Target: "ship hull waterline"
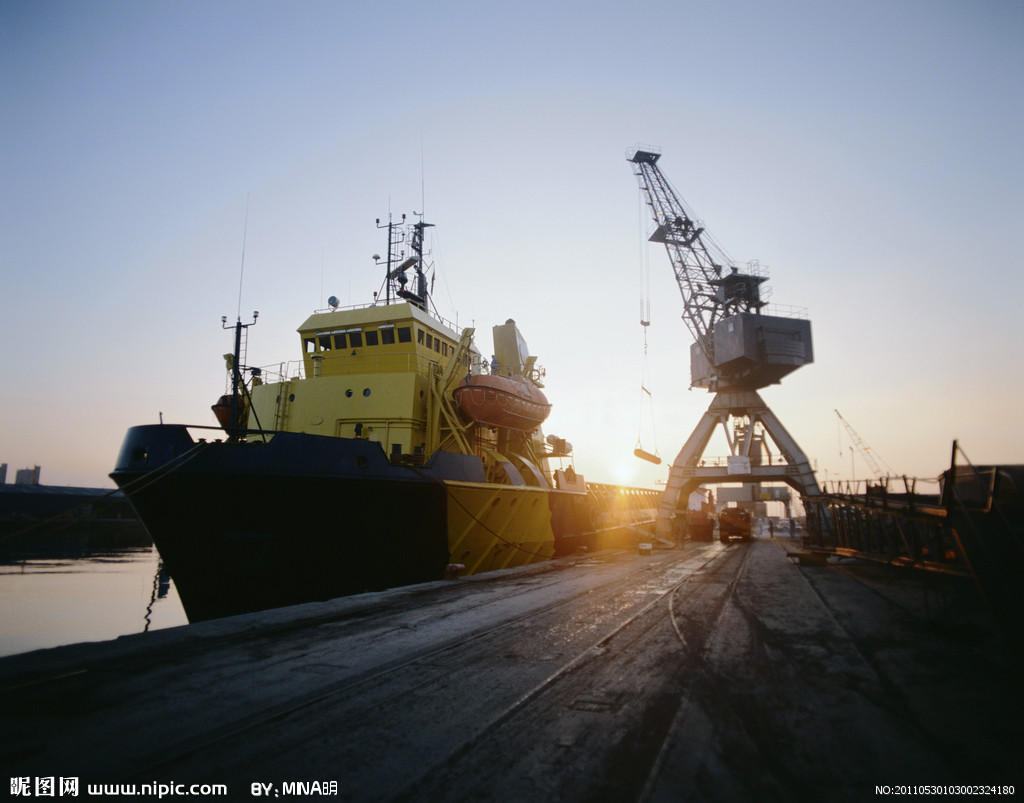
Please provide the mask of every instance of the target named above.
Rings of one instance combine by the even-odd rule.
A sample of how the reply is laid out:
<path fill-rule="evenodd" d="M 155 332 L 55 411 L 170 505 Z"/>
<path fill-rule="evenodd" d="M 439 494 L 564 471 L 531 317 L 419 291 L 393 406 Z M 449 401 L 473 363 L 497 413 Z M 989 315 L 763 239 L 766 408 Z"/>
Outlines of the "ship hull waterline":
<path fill-rule="evenodd" d="M 122 489 L 150 533 L 192 622 L 442 579 L 452 563 L 463 565 L 467 574 L 544 561 L 584 545 L 590 522 L 585 493 L 483 482 L 482 465 L 477 457 L 442 452 L 421 467 L 392 466 L 378 444 L 369 441 L 280 432 L 264 443 L 194 441 L 184 425 L 151 425 L 130 428 L 111 476 Z"/>

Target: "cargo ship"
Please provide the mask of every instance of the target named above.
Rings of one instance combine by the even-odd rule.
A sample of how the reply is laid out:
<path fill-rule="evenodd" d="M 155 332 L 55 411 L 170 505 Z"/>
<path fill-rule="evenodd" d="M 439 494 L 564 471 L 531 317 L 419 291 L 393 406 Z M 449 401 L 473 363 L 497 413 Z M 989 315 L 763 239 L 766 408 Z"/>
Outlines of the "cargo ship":
<path fill-rule="evenodd" d="M 544 373 L 512 318 L 493 328 L 493 350 L 488 360 L 477 348 L 474 328 L 461 328 L 441 318 L 431 306 L 424 253 L 425 221 L 408 224 L 403 220 L 377 225 L 388 232 L 387 257 L 377 257 L 384 283 L 370 304 L 342 308 L 333 296 L 327 308 L 312 313 L 298 329 L 301 358 L 294 369 L 249 367 L 245 364 L 249 325 L 236 321 L 226 391 L 213 408 L 222 429 L 215 438 L 196 437 L 203 427 L 163 423 L 129 428 L 112 475 L 148 529 L 176 585 L 190 622 L 544 561 L 585 548 L 609 546 L 608 533 L 626 535 L 653 522 L 660 494 L 642 489 L 590 487 L 572 465 L 572 447 L 564 438 L 543 435 L 541 426 L 551 408 L 543 391 Z"/>

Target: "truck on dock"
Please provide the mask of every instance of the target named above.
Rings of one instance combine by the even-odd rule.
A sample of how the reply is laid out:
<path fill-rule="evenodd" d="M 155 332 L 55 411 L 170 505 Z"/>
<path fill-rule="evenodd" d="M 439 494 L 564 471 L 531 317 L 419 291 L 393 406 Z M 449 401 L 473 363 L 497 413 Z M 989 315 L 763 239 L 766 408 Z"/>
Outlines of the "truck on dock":
<path fill-rule="evenodd" d="M 688 510 L 686 514 L 686 531 L 690 540 L 697 541 L 712 541 L 715 522 L 715 518 L 713 513 L 703 510 Z"/>
<path fill-rule="evenodd" d="M 734 539 L 746 541 L 751 538 L 752 518 L 750 511 L 744 508 L 736 507 L 730 507 L 719 511 L 719 535 L 721 543 L 728 543 Z"/>

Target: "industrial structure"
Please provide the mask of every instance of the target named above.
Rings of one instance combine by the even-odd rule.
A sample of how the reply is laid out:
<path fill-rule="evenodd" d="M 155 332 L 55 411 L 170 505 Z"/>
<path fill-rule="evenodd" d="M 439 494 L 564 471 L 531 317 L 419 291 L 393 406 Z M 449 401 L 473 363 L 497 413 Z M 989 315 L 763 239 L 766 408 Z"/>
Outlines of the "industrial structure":
<path fill-rule="evenodd" d="M 851 458 L 853 453 L 859 454 L 871 470 L 876 478 L 884 480 L 888 476 L 882 470 L 872 453 L 871 447 L 867 444 L 859 434 L 845 418 L 841 414 L 837 408 L 834 411 L 839 421 L 844 427 L 848 434 L 852 445 Z M 891 476 L 897 473 L 890 471 Z M 854 475 L 851 469 L 851 479 Z"/>
<path fill-rule="evenodd" d="M 943 473 L 939 495 L 918 492 L 916 480 L 902 477 L 903 491 L 891 486 L 895 479 L 885 476 L 866 443 L 836 409 L 836 415 L 875 476 L 859 494 L 854 481 L 848 491 L 821 492 L 806 456 L 757 392 L 813 360 L 810 322 L 805 318 L 766 313 L 765 274 L 753 262 L 744 272 L 728 258 L 684 204 L 658 167 L 659 152 L 639 147 L 627 155 L 655 222 L 649 241 L 665 244 L 682 295 L 685 321 L 695 339 L 690 352 L 691 386 L 714 392 L 714 398 L 672 464 L 658 513 L 658 536 L 672 539 L 677 511 L 698 487 L 709 484 L 783 482 L 800 494 L 806 513 L 804 548 L 821 556 L 849 557 L 973 578 L 1002 634 L 1024 656 L 1024 595 L 1020 569 L 1024 562 L 1024 466 L 974 466 L 954 441 L 950 470 Z M 701 458 L 717 427 L 722 426 L 730 453 L 724 462 Z M 737 500 L 736 489 L 723 491 L 722 497 Z"/>
<path fill-rule="evenodd" d="M 658 514 L 658 536 L 672 538 L 673 520 L 681 501 L 684 506 L 689 494 L 703 484 L 785 482 L 803 497 L 819 495 L 818 485 L 806 455 L 756 391 L 780 381 L 786 375 L 813 360 L 810 321 L 800 317 L 766 313 L 767 302 L 761 289 L 768 276 L 753 263 L 743 273 L 712 239 L 676 193 L 658 166 L 660 152 L 646 148 L 635 148 L 627 156 L 653 218 L 654 228 L 648 240 L 665 245 L 682 295 L 685 321 L 695 340 L 690 350 L 691 385 L 715 393 L 713 400 L 671 466 Z M 701 461 L 706 448 L 717 427 L 721 426 L 731 451 L 724 465 Z"/>

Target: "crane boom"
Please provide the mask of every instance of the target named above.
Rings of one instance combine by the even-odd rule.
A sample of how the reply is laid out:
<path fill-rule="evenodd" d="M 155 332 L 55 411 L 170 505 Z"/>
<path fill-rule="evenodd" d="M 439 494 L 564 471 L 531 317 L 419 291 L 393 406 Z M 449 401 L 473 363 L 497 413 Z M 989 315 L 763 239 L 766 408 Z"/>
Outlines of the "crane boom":
<path fill-rule="evenodd" d="M 840 413 L 837 408 L 833 410 L 844 426 L 848 434 L 855 449 L 859 452 L 877 478 L 884 478 L 885 474 L 880 467 L 871 453 L 871 449 L 863 440 L 852 426 Z"/>
<path fill-rule="evenodd" d="M 657 164 L 660 154 L 649 150 L 636 149 L 629 158 L 647 203 L 651 209 L 655 227 L 649 241 L 665 244 L 684 303 L 684 320 L 710 365 L 715 365 L 713 329 L 718 320 L 738 313 L 759 312 L 766 302 L 761 299 L 760 286 L 767 277 L 740 273 L 738 269 L 690 213 Z"/>
<path fill-rule="evenodd" d="M 786 317 L 762 315 L 762 309 L 767 303 L 762 297 L 761 286 L 768 276 L 741 272 L 715 243 L 689 212 L 658 166 L 659 152 L 637 148 L 628 157 L 654 219 L 654 231 L 649 241 L 663 243 L 667 250 L 684 303 L 683 318 L 695 339 L 691 352 L 691 385 L 715 391 L 727 389 L 755 390 L 778 382 L 782 376 L 813 360 L 809 321 Z"/>

